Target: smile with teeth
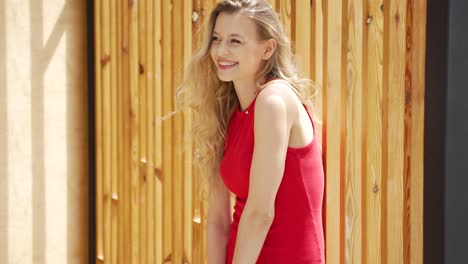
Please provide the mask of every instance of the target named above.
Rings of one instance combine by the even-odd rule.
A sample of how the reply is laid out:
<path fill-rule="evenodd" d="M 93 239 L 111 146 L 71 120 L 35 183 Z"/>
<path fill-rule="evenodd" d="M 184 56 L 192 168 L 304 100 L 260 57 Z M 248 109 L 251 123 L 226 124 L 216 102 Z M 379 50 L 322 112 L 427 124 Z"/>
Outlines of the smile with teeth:
<path fill-rule="evenodd" d="M 235 62 L 221 61 L 220 60 L 218 64 L 220 69 L 223 70 L 229 69 L 233 67 L 239 63 Z"/>

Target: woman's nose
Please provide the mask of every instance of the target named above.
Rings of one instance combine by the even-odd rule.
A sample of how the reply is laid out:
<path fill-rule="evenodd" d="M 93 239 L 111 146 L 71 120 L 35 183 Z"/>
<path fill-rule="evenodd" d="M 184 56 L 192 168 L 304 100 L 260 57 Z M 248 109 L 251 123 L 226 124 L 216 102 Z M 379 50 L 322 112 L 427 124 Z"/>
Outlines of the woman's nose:
<path fill-rule="evenodd" d="M 220 41 L 220 42 L 217 46 L 217 55 L 219 56 L 227 54 L 229 51 L 228 45 L 224 41 Z"/>

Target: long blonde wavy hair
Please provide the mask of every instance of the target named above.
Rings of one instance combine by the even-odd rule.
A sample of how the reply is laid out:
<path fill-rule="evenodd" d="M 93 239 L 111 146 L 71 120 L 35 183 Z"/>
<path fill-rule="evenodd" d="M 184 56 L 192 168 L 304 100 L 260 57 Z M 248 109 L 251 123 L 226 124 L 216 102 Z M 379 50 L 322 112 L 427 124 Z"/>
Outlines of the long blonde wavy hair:
<path fill-rule="evenodd" d="M 287 81 L 299 98 L 313 113 L 312 98 L 316 93 L 317 89 L 313 82 L 306 78 L 300 77 L 297 69 L 291 47 L 291 42 L 286 35 L 279 19 L 272 7 L 265 0 L 225 0 L 217 3 L 212 11 L 206 24 L 201 46 L 185 67 L 183 81 L 177 91 L 176 101 L 182 110 L 192 110 L 192 138 L 195 149 L 195 162 L 203 178 L 211 183 L 217 172 L 223 154 L 225 137 L 229 120 L 239 103 L 234 87 L 232 82 L 225 82 L 218 79 L 216 67 L 210 56 L 212 33 L 219 13 L 240 13 L 252 19 L 256 24 L 258 34 L 261 40 L 274 39 L 277 43 L 277 47 L 273 55 L 263 64 L 263 68 L 258 71 L 256 78 L 256 84 L 260 91 L 264 86 L 262 80 L 275 78 Z"/>

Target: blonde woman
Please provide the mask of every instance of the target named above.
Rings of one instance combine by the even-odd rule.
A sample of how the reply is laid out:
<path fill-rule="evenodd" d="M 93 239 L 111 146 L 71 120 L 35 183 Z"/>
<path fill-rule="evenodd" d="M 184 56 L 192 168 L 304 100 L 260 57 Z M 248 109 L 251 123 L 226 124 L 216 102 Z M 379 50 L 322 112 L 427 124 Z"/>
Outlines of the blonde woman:
<path fill-rule="evenodd" d="M 261 263 L 324 263 L 324 239 L 322 223 L 322 205 L 324 185 L 324 176 L 321 151 L 309 104 L 309 90 L 313 87 L 310 81 L 299 77 L 293 61 L 290 42 L 286 36 L 275 12 L 267 2 L 260 0 L 225 0 L 216 4 L 209 17 L 202 46 L 187 66 L 183 83 L 178 93 L 182 106 L 189 106 L 193 111 L 194 120 L 193 135 L 198 165 L 205 176 L 209 178 L 210 190 L 208 198 L 207 241 L 207 256 L 209 264 L 234 263 L 238 264 Z M 230 197 L 231 192 L 236 196 L 232 219 Z"/>

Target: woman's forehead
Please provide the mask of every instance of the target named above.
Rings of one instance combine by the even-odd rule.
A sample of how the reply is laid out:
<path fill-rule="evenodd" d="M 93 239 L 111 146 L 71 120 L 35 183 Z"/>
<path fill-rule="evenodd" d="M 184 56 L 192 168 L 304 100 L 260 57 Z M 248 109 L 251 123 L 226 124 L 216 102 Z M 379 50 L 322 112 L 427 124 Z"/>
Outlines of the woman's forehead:
<path fill-rule="evenodd" d="M 249 38 L 257 38 L 256 26 L 253 20 L 244 15 L 240 13 L 229 14 L 227 13 L 220 13 L 217 18 L 213 32 L 219 35 L 224 36 L 235 36 Z"/>

